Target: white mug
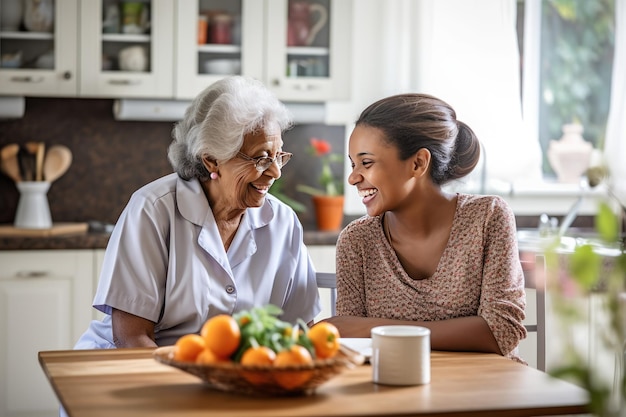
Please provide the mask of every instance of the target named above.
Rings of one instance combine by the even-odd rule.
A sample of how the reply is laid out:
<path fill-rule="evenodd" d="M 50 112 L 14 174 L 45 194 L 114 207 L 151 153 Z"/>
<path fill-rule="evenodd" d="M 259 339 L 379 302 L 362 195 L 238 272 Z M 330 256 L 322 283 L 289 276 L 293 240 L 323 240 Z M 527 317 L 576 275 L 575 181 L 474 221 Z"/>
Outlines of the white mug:
<path fill-rule="evenodd" d="M 421 385 L 430 383 L 430 330 L 424 327 L 401 325 L 378 326 L 371 330 L 372 346 L 372 355 L 371 359 L 373 382 L 388 385 Z"/>

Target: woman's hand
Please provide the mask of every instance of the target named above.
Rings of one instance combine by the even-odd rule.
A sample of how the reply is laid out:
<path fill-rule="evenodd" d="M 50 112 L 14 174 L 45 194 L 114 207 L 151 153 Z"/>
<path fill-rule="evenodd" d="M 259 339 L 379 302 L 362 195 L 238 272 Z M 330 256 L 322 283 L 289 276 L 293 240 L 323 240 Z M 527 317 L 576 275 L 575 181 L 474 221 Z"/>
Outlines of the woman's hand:
<path fill-rule="evenodd" d="M 376 326 L 396 324 L 407 324 L 416 325 L 416 322 L 404 322 L 400 323 L 398 320 L 373 318 L 369 317 L 347 316 L 336 316 L 321 320 L 331 323 L 336 326 L 340 333 L 341 337 L 352 338 L 367 338 L 371 337 L 371 329 Z"/>
<path fill-rule="evenodd" d="M 352 338 L 369 338 L 373 327 L 385 325 L 409 325 L 425 327 L 431 329 L 431 349 L 449 351 L 470 351 L 502 354 L 496 340 L 487 323 L 482 317 L 478 316 L 461 317 L 447 320 L 425 322 L 354 316 L 335 316 L 324 320 L 335 325 L 339 331 L 341 337 Z"/>
<path fill-rule="evenodd" d="M 155 323 L 145 319 L 117 309 L 113 309 L 112 314 L 112 324 L 113 340 L 117 348 L 144 347 L 158 347 L 155 341 L 154 330 Z"/>

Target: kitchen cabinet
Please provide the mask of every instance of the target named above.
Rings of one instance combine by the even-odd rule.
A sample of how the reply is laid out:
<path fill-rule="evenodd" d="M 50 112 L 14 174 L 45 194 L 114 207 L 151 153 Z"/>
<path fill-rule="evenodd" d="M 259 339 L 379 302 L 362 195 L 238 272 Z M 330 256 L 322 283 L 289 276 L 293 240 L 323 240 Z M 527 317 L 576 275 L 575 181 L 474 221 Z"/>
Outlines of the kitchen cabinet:
<path fill-rule="evenodd" d="M 242 74 L 262 80 L 284 102 L 322 102 L 332 100 L 349 100 L 350 94 L 352 0 L 141 0 L 137 2 L 124 2 L 120 0 L 54 0 L 54 24 L 51 32 L 27 31 L 22 23 L 18 28 L 5 29 L 0 26 L 0 49 L 3 58 L 0 67 L 0 95 L 85 97 L 90 98 L 144 98 L 189 100 L 208 85 L 229 74 Z M 294 18 L 294 8 L 311 23 L 299 26 L 300 32 L 310 35 L 308 40 L 294 42 L 294 27 L 303 20 Z M 127 6 L 138 4 L 140 8 L 134 24 L 129 24 Z M 0 4 L 7 5 L 18 0 L 0 0 Z"/>
<path fill-rule="evenodd" d="M 80 95 L 84 97 L 169 98 L 173 97 L 174 11 L 174 2 L 170 0 L 146 0 L 138 2 L 126 2 L 115 0 L 81 0 L 80 9 Z"/>
<path fill-rule="evenodd" d="M 302 7 L 302 2 L 298 0 L 268 0 L 266 11 L 267 33 L 266 59 L 265 64 L 266 70 L 265 81 L 282 101 L 311 101 L 348 100 L 350 93 L 351 50 L 351 32 L 352 2 L 347 0 L 331 0 L 314 2 L 326 8 L 328 15 L 327 24 L 308 45 L 294 45 L 288 35 L 291 31 L 288 25 L 293 25 L 294 17 L 288 17 L 288 13 L 294 13 L 294 7 Z M 315 12 L 311 10 L 311 19 L 315 19 Z"/>
<path fill-rule="evenodd" d="M 29 416 L 57 416 L 59 404 L 39 365 L 37 357 L 38 352 L 44 350 L 71 349 L 76 341 L 88 326 L 94 316 L 91 305 L 94 291 L 94 252 L 90 250 L 25 250 L 0 252 L 0 333 L 2 337 L 0 344 L 0 415 L 6 417 Z"/>
<path fill-rule="evenodd" d="M 177 14 L 176 75 L 175 90 L 177 99 L 191 99 L 205 87 L 228 74 L 243 74 L 262 80 L 282 101 L 299 102 L 321 102 L 331 100 L 348 100 L 350 95 L 351 12 L 353 3 L 349 0 L 320 0 L 308 2 L 292 0 L 242 0 L 238 1 L 216 0 L 177 1 Z M 298 13 L 305 14 L 311 26 L 300 29 L 311 36 L 309 40 L 298 44 L 289 33 L 293 33 L 294 24 L 293 9 L 306 7 L 307 11 Z M 230 22 L 226 37 L 215 33 L 215 25 L 219 17 Z M 199 31 L 205 21 L 209 23 L 207 33 Z M 316 21 L 320 23 L 319 31 L 314 30 Z M 292 9 L 292 19 L 288 16 Z"/>
<path fill-rule="evenodd" d="M 173 98 L 174 4 L 171 0 L 144 0 L 136 2 L 124 2 L 120 0 L 55 0 L 53 28 L 51 32 L 28 31 L 22 22 L 17 29 L 6 30 L 0 26 L 0 50 L 2 54 L 2 62 L 0 66 L 0 95 L 90 97 Z M 136 12 L 136 22 L 130 23 L 126 5 L 138 5 Z M 19 0 L 0 0 L 3 8 Z M 11 60 L 13 55 L 21 55 L 21 59 Z"/>
<path fill-rule="evenodd" d="M 54 25 L 51 31 L 28 31 L 23 28 L 19 14 L 15 24 L 3 17 L 0 26 L 0 51 L 2 59 L 0 63 L 0 95 L 40 96 L 76 96 L 78 92 L 78 62 L 77 58 L 78 30 L 78 0 L 55 0 L 54 5 Z M 9 7 L 17 7 L 23 14 L 23 6 L 14 6 L 25 3 L 20 0 L 0 0 L 1 13 L 6 13 Z"/>
<path fill-rule="evenodd" d="M 251 0 L 223 1 L 190 0 L 177 2 L 176 77 L 175 85 L 176 99 L 191 99 L 207 86 L 229 74 L 243 74 L 263 80 L 263 38 L 264 24 L 262 19 L 265 0 Z M 218 39 L 209 36 L 211 17 L 224 16 L 230 19 L 229 34 Z M 206 25 L 199 26 L 206 20 Z M 233 37 L 233 26 L 236 32 Z"/>

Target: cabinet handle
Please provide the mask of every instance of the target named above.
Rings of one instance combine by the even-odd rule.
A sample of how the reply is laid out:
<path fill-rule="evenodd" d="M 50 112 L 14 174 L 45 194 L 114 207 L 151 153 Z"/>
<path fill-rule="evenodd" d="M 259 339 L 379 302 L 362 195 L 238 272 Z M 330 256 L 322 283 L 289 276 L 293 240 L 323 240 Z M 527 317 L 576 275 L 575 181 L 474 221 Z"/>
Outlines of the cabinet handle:
<path fill-rule="evenodd" d="M 313 84 L 295 84 L 294 87 L 297 90 L 303 90 L 310 91 L 315 90 L 319 87 Z"/>
<path fill-rule="evenodd" d="M 18 271 L 15 275 L 19 278 L 41 278 L 50 275 L 48 271 Z"/>
<path fill-rule="evenodd" d="M 44 81 L 44 77 L 21 76 L 13 76 L 15 77 L 11 77 L 11 81 L 15 82 L 32 83 L 39 83 Z"/>
<path fill-rule="evenodd" d="M 142 81 L 138 80 L 118 79 L 113 79 L 108 81 L 109 84 L 116 85 L 127 85 L 125 86 L 132 85 L 139 85 Z"/>
<path fill-rule="evenodd" d="M 72 73 L 69 71 L 65 71 L 62 76 L 64 80 L 70 80 L 72 77 Z"/>
<path fill-rule="evenodd" d="M 309 91 L 316 90 L 320 87 L 317 85 L 313 84 L 295 83 L 294 85 L 294 89 L 297 90 L 304 90 Z M 273 79 L 272 82 L 273 85 L 278 87 L 281 83 L 280 84 L 280 79 Z"/>

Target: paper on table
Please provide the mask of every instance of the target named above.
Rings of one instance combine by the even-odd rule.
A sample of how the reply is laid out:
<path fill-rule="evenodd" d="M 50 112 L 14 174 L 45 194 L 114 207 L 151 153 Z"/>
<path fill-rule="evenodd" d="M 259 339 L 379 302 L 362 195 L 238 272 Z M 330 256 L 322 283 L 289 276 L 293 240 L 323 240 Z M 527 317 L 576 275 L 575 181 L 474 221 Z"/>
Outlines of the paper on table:
<path fill-rule="evenodd" d="M 371 338 L 340 338 L 340 343 L 345 346 L 359 353 L 364 356 L 367 362 L 371 358 L 372 352 L 372 342 Z"/>

